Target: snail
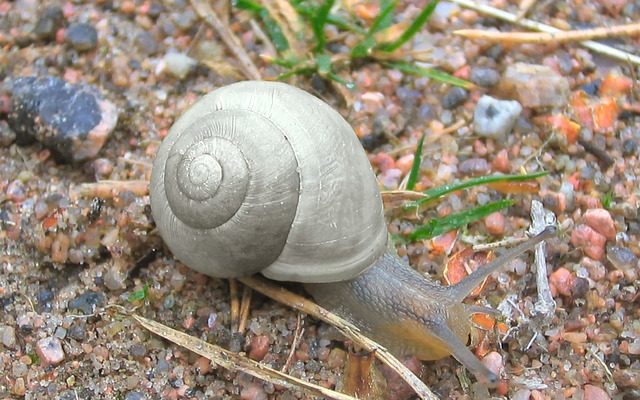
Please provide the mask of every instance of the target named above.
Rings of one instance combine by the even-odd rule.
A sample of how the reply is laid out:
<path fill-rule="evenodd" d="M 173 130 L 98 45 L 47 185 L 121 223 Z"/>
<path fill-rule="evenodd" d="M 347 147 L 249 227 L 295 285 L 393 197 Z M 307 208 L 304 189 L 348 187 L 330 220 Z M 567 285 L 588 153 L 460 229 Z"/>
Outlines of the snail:
<path fill-rule="evenodd" d="M 283 83 L 255 81 L 245 81 L 217 89 L 200 99 L 175 122 L 159 149 L 152 170 L 150 193 L 152 213 L 161 236 L 175 257 L 189 267 L 212 277 L 231 278 L 259 273 L 273 280 L 300 282 L 318 303 L 351 321 L 371 337 L 398 355 L 413 355 L 423 360 L 433 360 L 452 355 L 485 384 L 492 385 L 499 379 L 481 363 L 466 346 L 470 331 L 470 314 L 478 311 L 477 307 L 464 305 L 462 301 L 485 278 L 512 259 L 555 233 L 555 228 L 549 226 L 540 234 L 509 250 L 456 285 L 443 286 L 418 273 L 397 256 L 389 243 L 381 198 L 376 179 L 365 153 L 352 128 L 334 109 L 309 93 Z"/>

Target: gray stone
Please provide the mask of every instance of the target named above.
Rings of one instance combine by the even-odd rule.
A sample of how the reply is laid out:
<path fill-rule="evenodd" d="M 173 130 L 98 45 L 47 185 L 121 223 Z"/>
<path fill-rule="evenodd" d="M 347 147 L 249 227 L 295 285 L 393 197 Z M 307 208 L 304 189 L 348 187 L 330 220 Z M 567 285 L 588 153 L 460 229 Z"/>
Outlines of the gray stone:
<path fill-rule="evenodd" d="M 490 96 L 485 95 L 480 98 L 477 104 L 474 114 L 474 120 L 473 124 L 475 133 L 483 137 L 500 138 L 504 138 L 510 133 L 516 121 L 522 110 L 521 105 L 516 101 L 508 101 L 496 99 Z"/>
<path fill-rule="evenodd" d="M 65 36 L 66 41 L 76 50 L 81 51 L 87 51 L 96 49 L 98 37 L 96 29 L 92 25 L 84 23 L 73 23 L 66 29 Z"/>
<path fill-rule="evenodd" d="M 499 86 L 500 92 L 506 97 L 513 98 L 519 101 L 522 106 L 534 108 L 543 107 L 561 107 L 566 105 L 568 101 L 570 92 L 570 86 L 568 80 L 547 66 L 522 63 L 515 63 L 508 67 Z"/>

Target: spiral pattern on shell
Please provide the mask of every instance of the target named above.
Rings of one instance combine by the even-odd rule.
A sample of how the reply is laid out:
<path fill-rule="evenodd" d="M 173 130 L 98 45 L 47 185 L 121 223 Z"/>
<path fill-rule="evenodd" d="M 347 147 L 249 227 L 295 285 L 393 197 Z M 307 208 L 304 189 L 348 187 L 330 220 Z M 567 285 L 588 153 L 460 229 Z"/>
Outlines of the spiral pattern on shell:
<path fill-rule="evenodd" d="M 151 206 L 158 229 L 174 255 L 188 266 L 209 275 L 219 277 L 236 277 L 260 272 L 274 279 L 313 282 L 333 281 L 353 277 L 369 266 L 385 249 L 386 231 L 378 189 L 368 161 L 355 135 L 344 119 L 327 105 L 307 93 L 284 84 L 263 82 L 241 82 L 214 91 L 193 105 L 173 126 L 159 149 L 153 169 L 151 183 Z"/>

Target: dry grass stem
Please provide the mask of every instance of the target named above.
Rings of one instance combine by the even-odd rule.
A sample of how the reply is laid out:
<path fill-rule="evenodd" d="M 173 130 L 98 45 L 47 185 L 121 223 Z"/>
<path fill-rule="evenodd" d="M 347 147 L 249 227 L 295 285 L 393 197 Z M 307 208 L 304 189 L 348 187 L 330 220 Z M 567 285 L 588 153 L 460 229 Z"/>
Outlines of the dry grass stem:
<path fill-rule="evenodd" d="M 266 48 L 266 53 L 271 57 L 277 57 L 278 53 L 272 41 L 264 31 L 260 25 L 254 19 L 250 19 L 249 22 L 253 31 L 258 39 L 263 43 Z"/>
<path fill-rule="evenodd" d="M 368 351 L 373 352 L 378 359 L 398 373 L 413 389 L 418 396 L 422 399 L 429 400 L 436 400 L 439 398 L 433 394 L 427 386 L 394 356 L 391 354 L 382 346 L 360 333 L 358 328 L 349 322 L 327 310 L 321 307 L 311 300 L 293 293 L 281 287 L 268 282 L 256 276 L 252 277 L 240 278 L 239 281 L 256 291 L 281 303 L 312 316 L 333 326 L 337 329 L 344 335 Z"/>
<path fill-rule="evenodd" d="M 549 33 L 559 33 L 563 31 L 554 27 L 525 18 L 519 19 L 517 15 L 489 6 L 475 2 L 472 0 L 452 0 L 450 1 L 463 7 L 474 10 L 479 13 L 524 27 L 532 30 Z M 579 42 L 584 47 L 596 52 L 618 60 L 635 64 L 640 66 L 640 57 L 612 47 L 607 45 L 589 40 Z"/>
<path fill-rule="evenodd" d="M 225 44 L 234 55 L 239 62 L 242 72 L 249 80 L 261 80 L 261 74 L 245 50 L 241 42 L 230 29 L 218 16 L 206 0 L 191 0 L 192 7 L 201 19 L 215 30 Z"/>
<path fill-rule="evenodd" d="M 554 32 L 504 32 L 473 29 L 467 29 L 454 31 L 453 33 L 467 38 L 476 40 L 497 41 L 504 43 L 559 43 L 588 40 L 593 39 L 603 39 L 621 36 L 635 36 L 640 34 L 640 22 L 634 24 L 622 25 L 611 27 L 603 27 L 591 29 Z"/>
<path fill-rule="evenodd" d="M 237 331 L 239 326 L 240 304 L 238 298 L 238 287 L 237 280 L 233 278 L 228 279 L 229 284 L 230 306 L 230 327 L 231 331 Z"/>
<path fill-rule="evenodd" d="M 519 10 L 517 16 L 518 18 L 522 18 L 526 16 L 526 15 L 536 3 L 536 0 L 524 0 L 520 3 L 519 8 Z"/>
<path fill-rule="evenodd" d="M 300 390 L 312 395 L 337 400 L 356 400 L 355 398 L 299 379 L 270 368 L 253 360 L 204 341 L 168 327 L 155 321 L 133 314 L 134 319 L 144 327 L 154 333 L 168 340 L 210 360 L 217 365 L 230 370 L 242 372 L 273 384 L 282 386 L 289 389 Z"/>
<path fill-rule="evenodd" d="M 96 197 L 104 199 L 110 199 L 119 195 L 120 193 L 128 191 L 137 196 L 146 196 L 148 193 L 149 180 L 125 180 L 121 181 L 117 180 L 104 180 L 93 183 L 82 183 L 77 189 L 77 194 L 81 197 Z"/>
<path fill-rule="evenodd" d="M 240 307 L 240 311 L 239 322 L 237 331 L 242 334 L 246 329 L 248 318 L 249 318 L 251 301 L 251 296 L 252 292 L 250 288 L 244 285 Z"/>
<path fill-rule="evenodd" d="M 286 361 L 281 370 L 284 374 L 288 370 L 295 354 L 298 342 L 303 334 L 305 329 L 302 329 L 302 314 L 298 312 L 297 316 L 296 327 L 293 338 L 290 351 Z"/>

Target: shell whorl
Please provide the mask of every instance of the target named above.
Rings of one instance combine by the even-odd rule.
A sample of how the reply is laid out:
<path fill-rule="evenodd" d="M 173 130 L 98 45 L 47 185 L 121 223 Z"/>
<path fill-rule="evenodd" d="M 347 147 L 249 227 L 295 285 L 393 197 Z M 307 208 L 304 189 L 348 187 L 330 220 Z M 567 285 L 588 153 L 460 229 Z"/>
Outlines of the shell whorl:
<path fill-rule="evenodd" d="M 377 184 L 361 145 L 344 119 L 329 106 L 305 92 L 285 84 L 264 82 L 240 82 L 214 91 L 196 103 L 176 121 L 158 151 L 151 178 L 151 206 L 156 225 L 172 253 L 188 266 L 208 275 L 219 277 L 236 277 L 260 272 L 273 279 L 307 282 L 328 282 L 352 278 L 373 263 L 385 250 L 387 236 Z"/>

